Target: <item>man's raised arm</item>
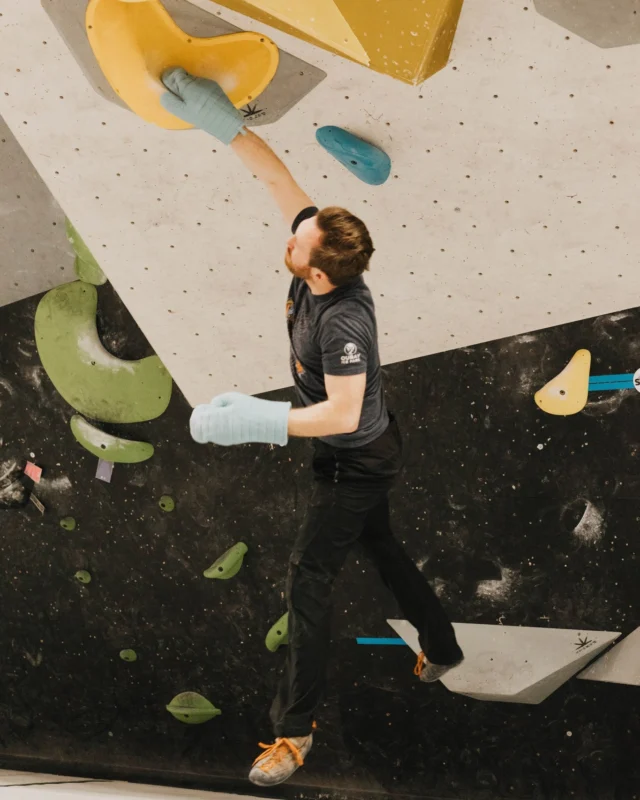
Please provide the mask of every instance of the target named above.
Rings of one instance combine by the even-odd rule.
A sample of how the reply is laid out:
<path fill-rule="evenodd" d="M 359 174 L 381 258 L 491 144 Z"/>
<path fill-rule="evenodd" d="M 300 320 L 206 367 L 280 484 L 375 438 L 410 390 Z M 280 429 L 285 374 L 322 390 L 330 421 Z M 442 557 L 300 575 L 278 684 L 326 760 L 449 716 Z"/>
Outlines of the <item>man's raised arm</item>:
<path fill-rule="evenodd" d="M 287 168 L 263 139 L 244 128 L 244 117 L 229 100 L 223 90 L 215 81 L 194 77 L 181 68 L 168 69 L 162 76 L 163 82 L 169 91 L 162 95 L 161 102 L 164 108 L 174 115 L 214 136 L 224 144 L 229 145 L 249 170 L 266 185 L 281 211 L 289 227 L 302 209 L 314 205 L 312 201 L 298 185 Z"/>

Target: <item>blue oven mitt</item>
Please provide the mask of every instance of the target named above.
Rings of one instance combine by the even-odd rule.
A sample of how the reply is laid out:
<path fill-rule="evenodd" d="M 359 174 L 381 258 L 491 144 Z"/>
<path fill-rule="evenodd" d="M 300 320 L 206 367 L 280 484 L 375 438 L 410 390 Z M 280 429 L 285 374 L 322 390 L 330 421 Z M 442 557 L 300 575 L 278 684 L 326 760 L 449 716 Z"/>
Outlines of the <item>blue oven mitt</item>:
<path fill-rule="evenodd" d="M 192 413 L 190 421 L 190 430 L 193 440 L 203 444 L 208 442 L 226 446 L 252 442 L 258 442 L 276 444 L 283 446 L 288 443 L 288 420 L 291 403 L 264 400 L 240 393 L 232 392 L 216 396 L 210 403 L 196 406 Z"/>
<path fill-rule="evenodd" d="M 245 133 L 243 116 L 230 101 L 220 86 L 213 80 L 195 77 L 179 67 L 172 67 L 162 74 L 162 82 L 170 91 L 161 95 L 160 101 L 163 108 L 179 118 L 213 135 L 228 146 L 239 133 Z"/>

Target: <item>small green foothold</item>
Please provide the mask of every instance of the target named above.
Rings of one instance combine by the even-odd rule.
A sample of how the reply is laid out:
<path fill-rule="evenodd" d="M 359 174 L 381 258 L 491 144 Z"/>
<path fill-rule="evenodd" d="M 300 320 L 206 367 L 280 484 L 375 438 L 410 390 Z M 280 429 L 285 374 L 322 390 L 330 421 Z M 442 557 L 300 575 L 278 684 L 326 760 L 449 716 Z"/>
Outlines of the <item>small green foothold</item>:
<path fill-rule="evenodd" d="M 205 577 L 216 579 L 228 579 L 236 575 L 242 566 L 244 555 L 248 552 L 248 548 L 245 543 L 240 542 L 233 546 L 214 562 L 214 564 L 203 573 Z"/>
<path fill-rule="evenodd" d="M 76 520 L 72 517 L 66 517 L 61 519 L 59 525 L 64 529 L 68 531 L 73 531 L 76 527 Z"/>
<path fill-rule="evenodd" d="M 75 573 L 74 577 L 80 582 L 84 584 L 89 584 L 92 579 L 91 575 L 88 571 L 84 570 L 80 570 Z"/>
<path fill-rule="evenodd" d="M 127 649 L 120 651 L 119 655 L 122 660 L 128 662 L 133 662 L 137 661 L 137 655 L 135 651 L 131 649 Z"/>
<path fill-rule="evenodd" d="M 272 652 L 276 652 L 280 646 L 285 645 L 289 643 L 288 636 L 288 611 L 272 626 L 267 635 L 265 641 L 266 647 Z"/>
<path fill-rule="evenodd" d="M 187 724 L 201 724 L 221 714 L 221 710 L 217 708 L 204 697 L 194 692 L 185 692 L 175 696 L 166 709 L 178 720 Z"/>
<path fill-rule="evenodd" d="M 166 512 L 172 512 L 175 508 L 175 502 L 172 497 L 167 495 L 163 495 L 160 499 L 159 504 L 160 508 Z"/>

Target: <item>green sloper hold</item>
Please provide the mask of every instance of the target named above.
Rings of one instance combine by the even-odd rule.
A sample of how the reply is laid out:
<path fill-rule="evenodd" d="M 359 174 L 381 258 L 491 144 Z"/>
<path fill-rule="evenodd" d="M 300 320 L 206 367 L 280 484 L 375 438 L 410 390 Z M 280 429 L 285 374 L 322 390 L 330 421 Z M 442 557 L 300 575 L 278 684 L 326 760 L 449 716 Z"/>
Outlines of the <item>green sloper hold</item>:
<path fill-rule="evenodd" d="M 39 303 L 35 317 L 35 337 L 42 365 L 58 392 L 78 412 L 98 421 L 113 423 L 128 423 L 143 422 L 159 417 L 166 409 L 170 401 L 172 386 L 171 376 L 156 355 L 136 361 L 126 361 L 113 356 L 103 347 L 96 329 L 97 291 L 93 285 L 79 281 L 57 287 L 46 293 Z"/>
<path fill-rule="evenodd" d="M 288 611 L 272 626 L 267 635 L 265 641 L 266 647 L 272 652 L 276 652 L 280 646 L 288 644 Z"/>
<path fill-rule="evenodd" d="M 75 252 L 76 256 L 74 267 L 78 278 L 83 281 L 97 286 L 105 284 L 108 279 L 96 261 L 88 248 L 68 218 L 65 223 L 67 237 Z"/>
<path fill-rule="evenodd" d="M 248 548 L 244 543 L 240 542 L 233 546 L 214 562 L 214 564 L 203 573 L 205 577 L 217 579 L 228 579 L 236 575 L 242 566 L 244 555 L 248 552 Z"/>
<path fill-rule="evenodd" d="M 76 520 L 72 517 L 65 517 L 60 520 L 60 526 L 64 529 L 68 531 L 73 531 L 76 527 Z"/>
<path fill-rule="evenodd" d="M 74 575 L 75 579 L 84 584 L 89 584 L 92 579 L 91 575 L 88 571 L 84 570 L 78 570 Z"/>
<path fill-rule="evenodd" d="M 125 649 L 119 652 L 119 657 L 124 661 L 129 662 L 133 662 L 137 661 L 137 654 L 134 650 L 130 649 Z"/>
<path fill-rule="evenodd" d="M 167 495 L 162 495 L 159 501 L 159 506 L 163 511 L 168 512 L 172 512 L 175 508 L 175 502 L 172 497 Z"/>
<path fill-rule="evenodd" d="M 185 692 L 175 696 L 166 709 L 178 720 L 187 724 L 200 724 L 222 714 L 221 710 L 215 707 L 212 703 L 202 696 L 193 692 Z"/>
<path fill-rule="evenodd" d="M 71 419 L 70 424 L 72 432 L 76 440 L 88 451 L 99 458 L 115 463 L 138 463 L 150 459 L 154 452 L 154 447 L 149 443 L 113 436 L 100 430 L 88 422 L 81 415 L 74 415 Z"/>

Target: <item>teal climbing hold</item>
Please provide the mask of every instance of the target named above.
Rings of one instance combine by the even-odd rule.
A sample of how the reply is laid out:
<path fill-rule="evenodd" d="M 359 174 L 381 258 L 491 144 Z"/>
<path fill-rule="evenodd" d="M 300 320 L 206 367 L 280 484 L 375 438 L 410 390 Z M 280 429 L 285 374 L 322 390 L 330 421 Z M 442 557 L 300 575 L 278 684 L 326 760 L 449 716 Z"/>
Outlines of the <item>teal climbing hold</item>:
<path fill-rule="evenodd" d="M 208 700 L 200 694 L 193 692 L 185 692 L 176 696 L 165 708 L 178 720 L 187 724 L 201 724 L 221 714 L 221 710 L 217 708 Z"/>
<path fill-rule="evenodd" d="M 128 662 L 133 662 L 137 661 L 137 654 L 134 650 L 130 649 L 125 649 L 119 652 L 119 656 L 123 661 Z"/>
<path fill-rule="evenodd" d="M 288 644 L 288 611 L 272 626 L 267 635 L 265 641 L 266 647 L 272 652 L 276 652 L 280 646 Z"/>
<path fill-rule="evenodd" d="M 228 579 L 236 575 L 242 566 L 244 555 L 248 552 L 248 548 L 245 543 L 240 542 L 233 546 L 214 562 L 215 563 L 203 573 L 205 577 L 217 579 Z"/>
<path fill-rule="evenodd" d="M 371 185 L 380 185 L 388 179 L 391 168 L 391 160 L 385 152 L 376 146 L 337 126 L 325 126 L 317 129 L 316 136 L 318 143 L 351 172 L 362 181 Z"/>

